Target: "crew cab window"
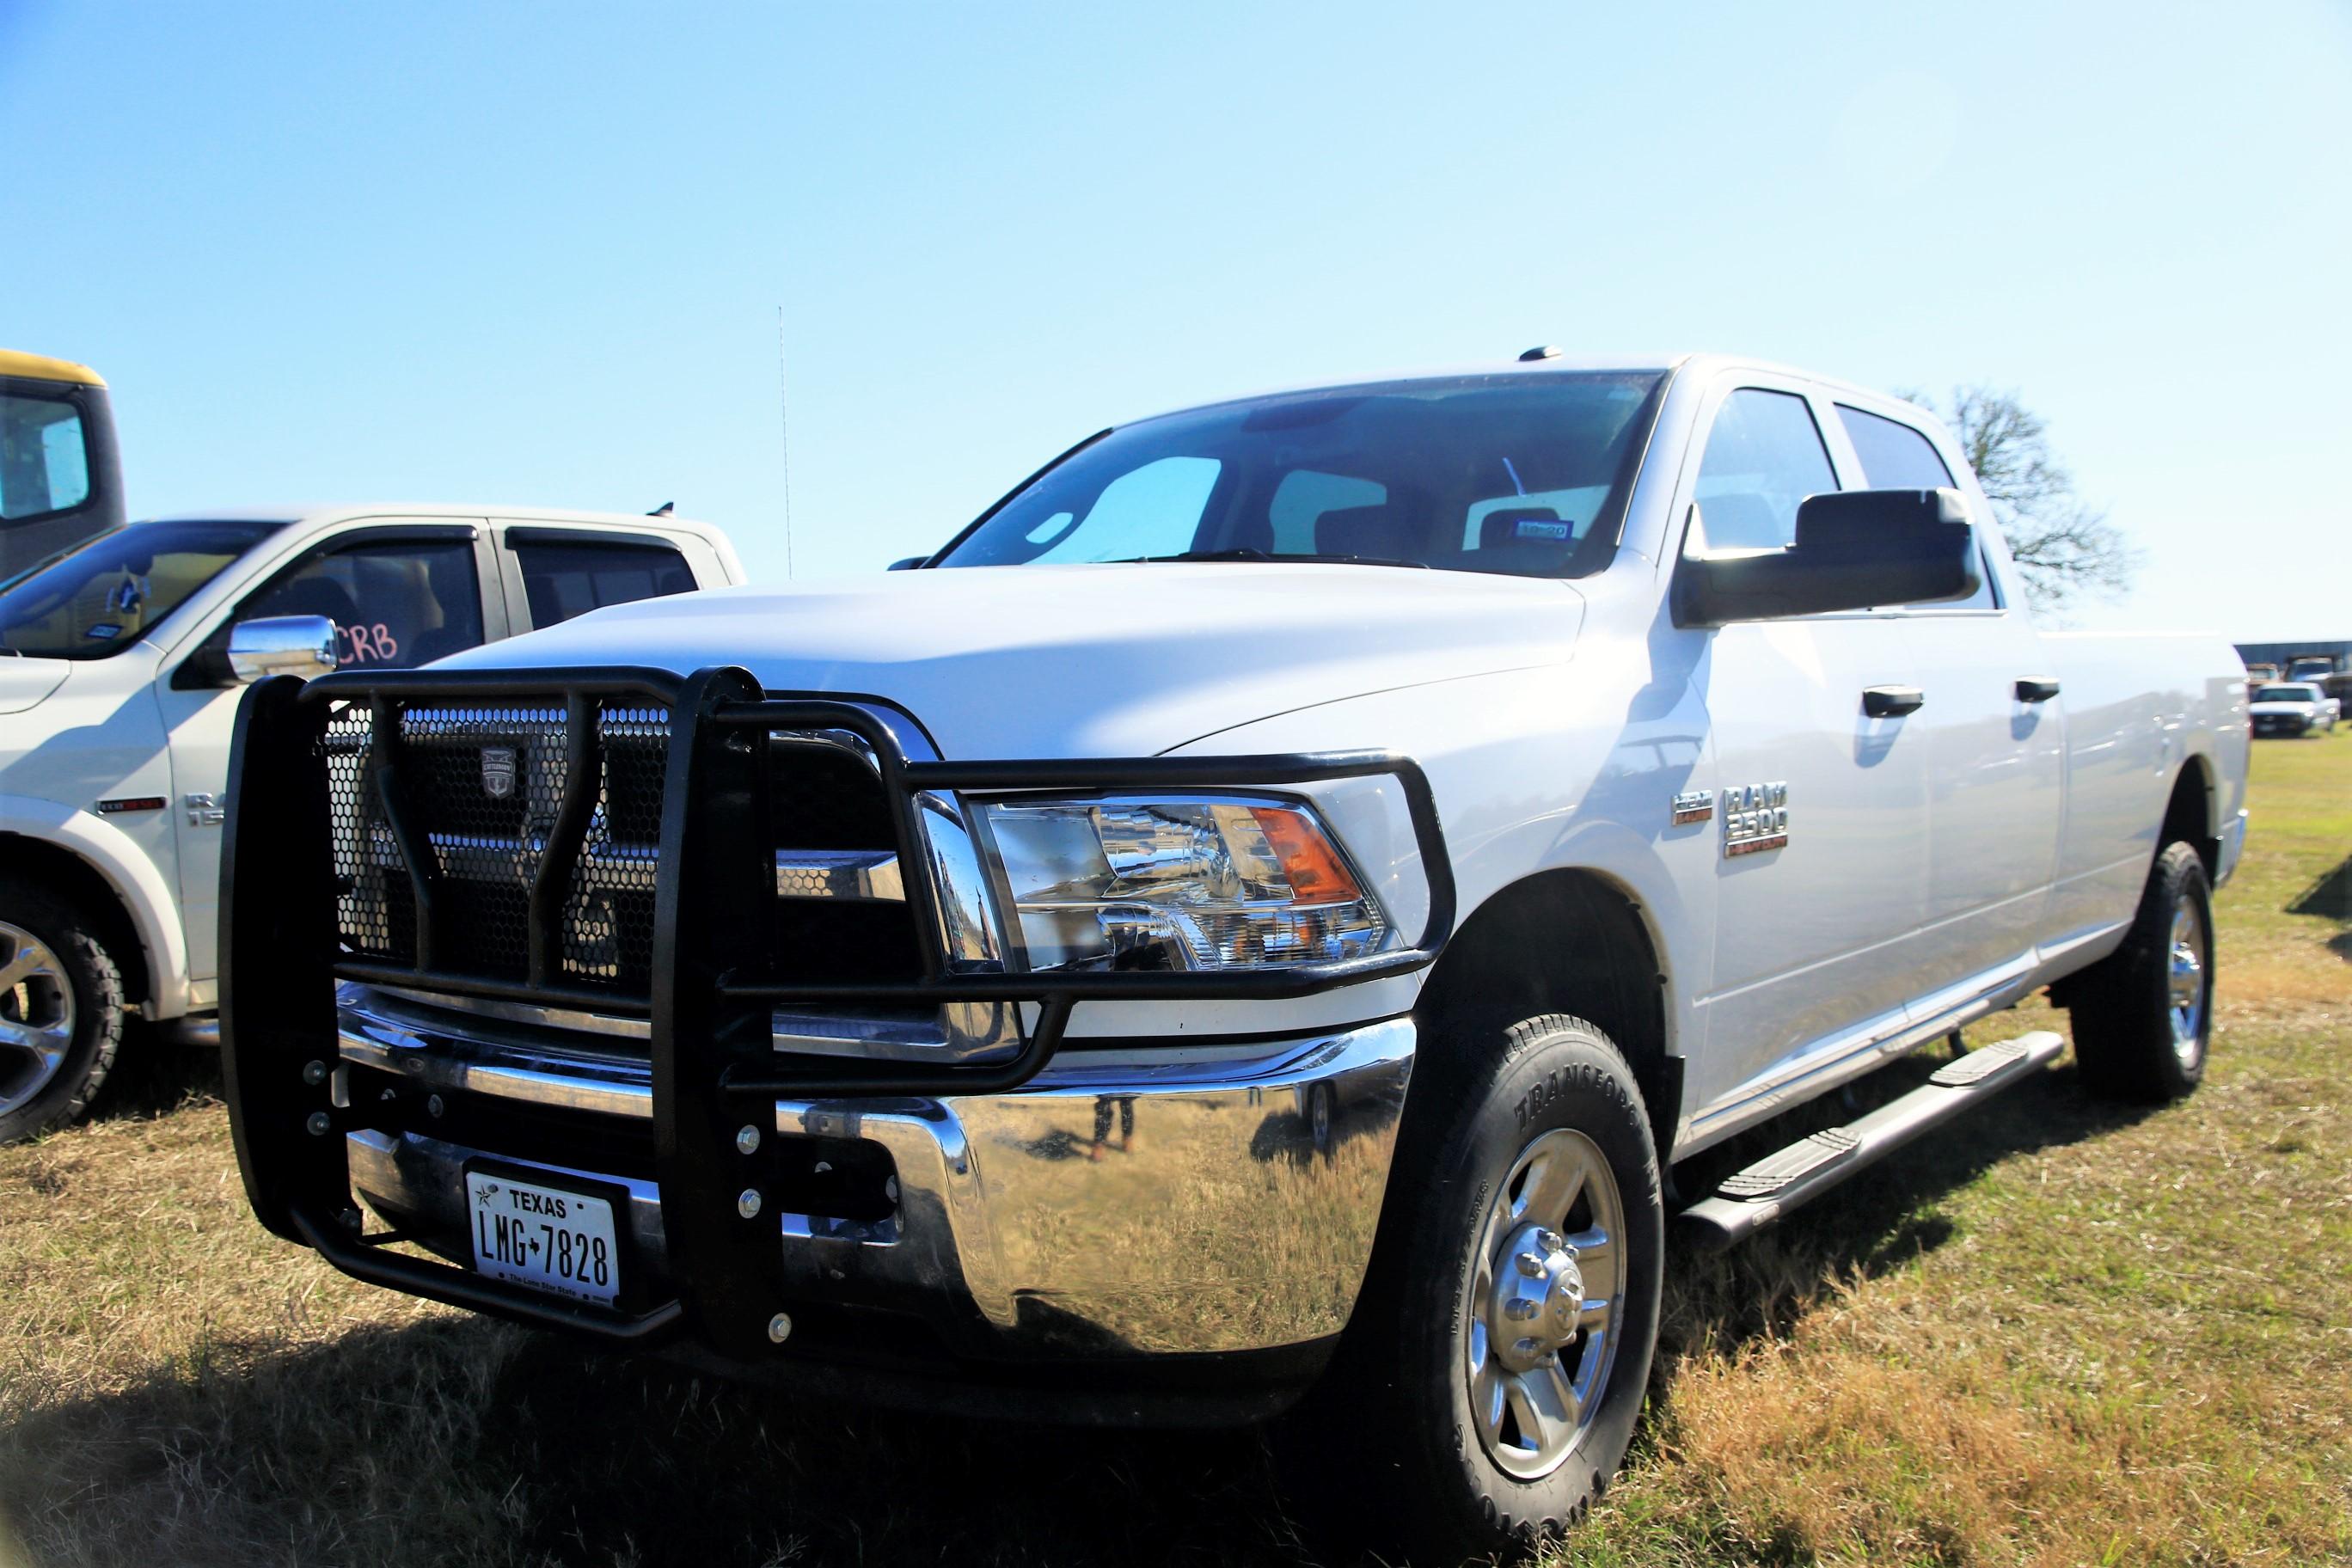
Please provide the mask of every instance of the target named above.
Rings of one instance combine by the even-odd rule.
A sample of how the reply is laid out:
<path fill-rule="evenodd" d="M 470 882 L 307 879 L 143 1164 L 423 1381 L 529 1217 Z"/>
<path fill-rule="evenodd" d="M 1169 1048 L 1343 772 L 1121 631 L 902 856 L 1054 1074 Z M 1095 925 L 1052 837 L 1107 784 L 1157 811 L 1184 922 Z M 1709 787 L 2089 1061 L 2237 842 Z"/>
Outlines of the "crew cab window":
<path fill-rule="evenodd" d="M 0 521 L 14 521 L 71 509 L 88 500 L 90 491 L 82 419 L 78 405 L 67 399 L 0 395 Z"/>
<path fill-rule="evenodd" d="M 1841 404 L 1837 412 L 1862 465 L 1864 483 L 1872 489 L 1936 489 L 1954 486 L 1955 479 L 1936 447 L 1922 432 L 1903 423 Z M 1941 602 L 1939 607 L 1957 609 L 1990 609 L 2000 607 L 1990 560 L 1979 546 L 1979 587 L 1968 599 Z"/>
<path fill-rule="evenodd" d="M 237 611 L 235 620 L 303 615 L 326 616 L 336 626 L 339 668 L 410 668 L 478 646 L 485 639 L 474 545 L 468 540 L 387 542 L 351 542 L 311 556 L 247 599 Z"/>
<path fill-rule="evenodd" d="M 514 552 L 521 568 L 532 626 L 543 628 L 600 607 L 693 591 L 698 586 L 683 557 L 673 548 L 648 542 L 515 542 Z"/>
<path fill-rule="evenodd" d="M 1806 399 L 1795 394 L 1744 387 L 1731 394 L 1716 416 L 1696 484 L 1696 518 L 1689 548 L 1696 552 L 1777 550 L 1794 542 L 1796 512 L 1805 497 L 1839 489 L 1826 449 Z"/>

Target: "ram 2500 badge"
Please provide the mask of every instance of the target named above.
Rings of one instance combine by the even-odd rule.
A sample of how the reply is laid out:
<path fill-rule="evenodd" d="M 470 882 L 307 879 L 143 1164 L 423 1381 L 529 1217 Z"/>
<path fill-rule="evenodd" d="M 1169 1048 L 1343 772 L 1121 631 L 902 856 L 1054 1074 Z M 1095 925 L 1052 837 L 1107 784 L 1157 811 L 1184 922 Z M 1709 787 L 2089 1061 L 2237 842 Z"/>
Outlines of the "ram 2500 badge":
<path fill-rule="evenodd" d="M 257 685 L 243 709 L 232 807 L 226 1010 L 231 1105 L 247 1192 L 263 1223 L 362 1278 L 426 1297 L 863 1397 L 1095 1420 L 1200 1422 L 1310 1411 L 1297 1447 L 1390 1551 L 1515 1552 L 1573 1518 L 1621 1462 L 1644 1396 L 1670 1219 L 1725 1240 L 1754 1230 L 2050 1060 L 2059 1037 L 2034 1033 L 1966 1053 L 1859 1122 L 1812 1133 L 1699 1192 L 1692 1156 L 2047 985 L 2070 1007 L 2084 1080 L 2142 1100 L 2187 1094 L 2205 1066 L 2214 955 L 2208 896 L 2240 854 L 2248 738 L 2242 666 L 2218 640 L 2047 636 L 2032 623 L 1988 503 L 1948 434 L 1915 406 L 1821 378 L 1726 357 L 1588 366 L 1544 356 L 1515 367 L 1257 396 L 1121 425 L 1073 447 L 911 572 L 621 606 L 415 672 Z"/>

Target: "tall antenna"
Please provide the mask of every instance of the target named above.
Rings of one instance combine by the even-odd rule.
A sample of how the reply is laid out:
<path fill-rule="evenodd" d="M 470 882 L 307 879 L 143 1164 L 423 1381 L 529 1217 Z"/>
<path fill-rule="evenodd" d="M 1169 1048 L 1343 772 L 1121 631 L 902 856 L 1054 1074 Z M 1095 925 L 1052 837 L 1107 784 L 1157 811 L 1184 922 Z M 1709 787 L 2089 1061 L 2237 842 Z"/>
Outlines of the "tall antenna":
<path fill-rule="evenodd" d="M 794 575 L 791 512 L 788 402 L 785 372 L 784 311 L 781 304 L 777 307 L 780 413 L 780 441 L 782 458 L 783 500 L 783 521 L 787 560 L 787 577 L 790 581 Z"/>

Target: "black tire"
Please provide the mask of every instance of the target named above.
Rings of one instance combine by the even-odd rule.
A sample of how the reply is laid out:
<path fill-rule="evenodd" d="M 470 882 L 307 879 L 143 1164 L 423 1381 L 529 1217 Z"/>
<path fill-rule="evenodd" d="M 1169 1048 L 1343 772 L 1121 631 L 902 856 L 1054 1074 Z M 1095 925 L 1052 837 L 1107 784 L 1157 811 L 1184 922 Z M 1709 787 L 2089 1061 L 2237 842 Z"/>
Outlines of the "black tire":
<path fill-rule="evenodd" d="M 1660 1173 L 1646 1110 L 1630 1068 L 1603 1032 L 1582 1020 L 1555 1014 L 1465 1038 L 1425 1041 L 1399 1153 L 1365 1287 L 1331 1370 L 1274 1436 L 1293 1494 L 1338 1546 L 1427 1563 L 1525 1557 L 1576 1522 L 1620 1467 L 1640 1415 L 1658 1328 L 1664 1222 Z M 1571 1149 L 1585 1172 L 1605 1163 L 1618 1233 L 1616 1272 L 1603 1284 L 1604 1246 L 1579 1255 L 1575 1236 L 1549 1231 L 1540 1251 L 1513 1249 L 1512 1203 L 1535 1194 L 1538 1166 L 1506 1186 L 1538 1149 Z M 1587 1354 L 1596 1356 L 1597 1380 L 1579 1409 L 1591 1414 L 1553 1430 L 1575 1433 L 1548 1472 L 1515 1475 L 1544 1462 L 1507 1394 L 1488 1402 L 1507 1414 L 1493 1434 L 1473 1408 L 1474 1364 L 1522 1389 L 1517 1377 L 1549 1378 L 1556 1363 L 1565 1386 L 1580 1379 Z M 1499 1342 L 1491 1325 L 1511 1317 L 1513 1332 L 1567 1332 L 1555 1303 L 1614 1289 L 1613 1353 L 1583 1329 L 1547 1359 L 1550 1339 Z M 1571 1203 L 1561 1224 L 1591 1226 L 1601 1213 L 1589 1194 Z M 1529 1258 L 1569 1271 L 1520 1278 L 1510 1268 Z M 1497 1305 L 1513 1290 L 1536 1293 L 1522 1316 Z M 1535 1370 L 1513 1373 L 1499 1363 L 1508 1351 L 1530 1357 Z"/>
<path fill-rule="evenodd" d="M 2105 1099 L 2158 1104 L 2189 1095 L 2203 1076 L 2210 1041 L 2214 952 L 2210 885 L 2203 861 L 2188 843 L 2174 842 L 2158 856 L 2129 932 L 2120 949 L 2076 978 L 2068 996 L 2076 1058 L 2085 1088 Z M 2189 935 L 2195 973 L 2184 977 L 2179 951 L 2183 934 Z M 2184 1005 L 2193 996 L 2193 1016 L 2183 1019 Z"/>
<path fill-rule="evenodd" d="M 119 968 L 89 921 L 78 909 L 31 882 L 0 878 L 0 975 L 26 951 L 16 931 L 31 937 L 48 955 L 37 973 L 0 987 L 0 1020 L 16 1026 L 69 1019 L 70 1032 L 62 1056 L 52 1069 L 39 1066 L 26 1049 L 0 1043 L 0 1144 L 18 1142 L 74 1121 L 84 1113 L 115 1061 L 123 1034 L 123 990 Z"/>

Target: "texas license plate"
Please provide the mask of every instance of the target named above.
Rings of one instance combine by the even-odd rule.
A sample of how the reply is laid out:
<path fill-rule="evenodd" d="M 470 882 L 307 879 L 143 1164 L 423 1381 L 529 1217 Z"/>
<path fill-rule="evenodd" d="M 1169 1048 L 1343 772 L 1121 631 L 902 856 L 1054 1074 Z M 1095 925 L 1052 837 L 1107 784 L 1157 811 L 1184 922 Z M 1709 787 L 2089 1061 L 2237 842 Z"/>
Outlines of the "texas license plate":
<path fill-rule="evenodd" d="M 567 1187 L 517 1178 L 504 1170 L 466 1172 L 475 1268 L 479 1274 L 578 1300 L 611 1306 L 620 1290 L 620 1264 L 612 1200 Z"/>

